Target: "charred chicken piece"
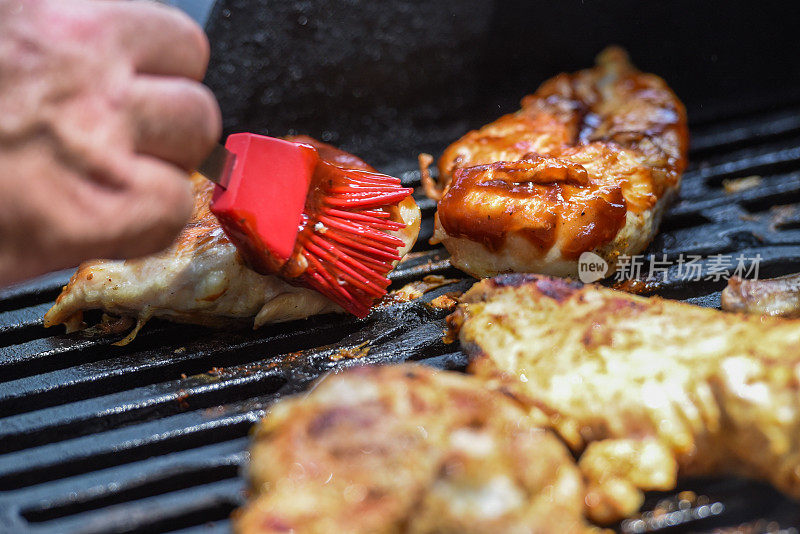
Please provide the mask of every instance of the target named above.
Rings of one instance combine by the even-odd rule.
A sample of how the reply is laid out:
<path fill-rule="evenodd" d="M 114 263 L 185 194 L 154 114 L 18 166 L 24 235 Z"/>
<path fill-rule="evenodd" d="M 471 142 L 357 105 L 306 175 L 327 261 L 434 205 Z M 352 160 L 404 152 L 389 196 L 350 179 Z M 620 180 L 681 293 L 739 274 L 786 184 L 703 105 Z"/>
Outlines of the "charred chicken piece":
<path fill-rule="evenodd" d="M 69 331 L 83 328 L 83 311 L 98 309 L 115 316 L 132 317 L 138 324 L 126 341 L 130 341 L 141 326 L 152 317 L 160 317 L 174 321 L 212 326 L 222 326 L 252 321 L 255 329 L 265 324 L 303 318 L 322 313 L 342 311 L 337 305 L 315 291 L 291 285 L 275 276 L 261 275 L 247 267 L 235 247 L 226 236 L 208 207 L 215 185 L 198 175 L 191 177 L 196 203 L 191 219 L 172 246 L 157 255 L 126 261 L 95 260 L 82 264 L 45 316 L 45 327 L 64 323 Z M 405 244 L 399 252 L 402 257 L 413 245 L 419 232 L 420 210 L 410 197 L 391 210 L 391 220 L 404 223 L 407 227 L 390 233 L 402 239 Z M 323 160 L 344 168 L 372 170 L 370 166 L 355 156 L 304 136 L 292 139 L 315 146 Z"/>
<path fill-rule="evenodd" d="M 736 277 L 729 278 L 727 287 L 722 291 L 721 304 L 723 309 L 729 311 L 790 318 L 800 318 L 800 274 L 794 274 L 772 279 L 747 280 Z"/>
<path fill-rule="evenodd" d="M 618 255 L 640 253 L 657 232 L 664 208 L 677 191 L 686 162 L 688 146 L 687 120 L 683 105 L 660 77 L 640 72 L 630 64 L 624 51 L 611 47 L 599 55 L 595 68 L 555 76 L 522 101 L 522 108 L 462 137 L 447 148 L 438 163 L 443 196 L 438 205 L 434 240 L 442 242 L 452 256 L 453 265 L 476 277 L 485 277 L 504 272 L 538 272 L 561 276 L 575 276 L 580 253 L 592 251 L 602 257 L 614 268 Z"/>
<path fill-rule="evenodd" d="M 800 321 L 731 314 L 655 298 L 644 298 L 604 288 L 533 275 L 511 274 L 479 282 L 465 294 L 459 307 L 449 319 L 467 353 L 475 358 L 469 370 L 483 380 L 504 384 L 527 404 L 535 423 L 555 430 L 580 458 L 579 464 L 589 487 L 586 501 L 590 518 L 603 523 L 636 513 L 643 499 L 641 490 L 667 490 L 674 487 L 677 475 L 736 474 L 766 480 L 791 497 L 800 498 Z"/>
<path fill-rule="evenodd" d="M 508 394 L 487 390 L 473 377 L 411 364 L 394 366 L 361 368 L 323 378 L 308 395 L 279 402 L 259 426 L 253 437 L 249 470 L 252 498 L 246 506 L 234 513 L 234 531 L 239 534 L 282 533 L 532 533 L 557 532 L 574 533 L 591 531 L 583 519 L 584 489 L 577 467 L 564 445 L 549 431 L 532 426 L 520 405 Z"/>

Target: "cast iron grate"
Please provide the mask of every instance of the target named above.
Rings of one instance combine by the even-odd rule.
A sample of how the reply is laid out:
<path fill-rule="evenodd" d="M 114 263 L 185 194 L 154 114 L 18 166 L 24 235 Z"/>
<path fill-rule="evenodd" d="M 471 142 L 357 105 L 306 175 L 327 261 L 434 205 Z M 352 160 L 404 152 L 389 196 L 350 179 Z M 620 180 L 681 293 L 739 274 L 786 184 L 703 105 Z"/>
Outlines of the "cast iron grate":
<path fill-rule="evenodd" d="M 128 348 L 110 347 L 114 339 L 90 339 L 43 329 L 41 318 L 71 273 L 62 271 L 0 292 L 0 533 L 228 532 L 228 513 L 243 501 L 244 484 L 239 470 L 247 462 L 247 432 L 274 400 L 301 390 L 322 373 L 357 364 L 415 360 L 443 368 L 462 369 L 467 362 L 456 346 L 441 342 L 445 312 L 428 305 L 431 299 L 446 292 L 465 290 L 473 282 L 450 267 L 444 250 L 428 245 L 435 203 L 420 198 L 425 221 L 415 253 L 393 273 L 394 288 L 432 273 L 460 279 L 417 300 L 381 308 L 364 320 L 330 315 L 254 331 L 225 332 L 153 321 Z M 674 205 L 649 253 L 673 259 L 681 254 L 699 254 L 705 266 L 715 254 L 761 255 L 761 275 L 778 275 L 800 271 L 800 103 L 782 109 L 725 119 L 705 120 L 693 130 L 692 166 L 685 176 L 681 200 Z M 750 531 L 798 532 L 800 508 L 766 486 L 735 479 L 682 481 L 681 491 L 692 490 L 698 499 L 680 491 L 650 495 L 643 516 L 617 526 L 623 532 L 714 532 L 748 522 Z M 671 268 L 656 293 L 703 305 L 717 306 L 724 281 L 685 281 Z M 384 169 L 400 175 L 406 184 L 418 185 L 419 175 L 411 158 Z M 732 193 L 725 191 L 723 180 L 761 175 L 755 186 Z M 361 359 L 335 358 L 341 349 L 365 344 L 371 348 Z"/>

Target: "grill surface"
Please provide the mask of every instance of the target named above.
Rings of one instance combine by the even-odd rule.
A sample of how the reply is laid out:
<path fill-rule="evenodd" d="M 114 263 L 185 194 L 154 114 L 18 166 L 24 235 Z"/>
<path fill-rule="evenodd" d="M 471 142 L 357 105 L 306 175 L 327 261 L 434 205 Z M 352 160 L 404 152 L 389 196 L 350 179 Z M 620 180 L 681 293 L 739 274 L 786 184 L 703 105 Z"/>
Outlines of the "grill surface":
<path fill-rule="evenodd" d="M 89 339 L 42 328 L 41 318 L 71 273 L 62 272 L 0 291 L 0 533 L 177 532 L 228 532 L 228 514 L 243 501 L 244 482 L 239 472 L 247 460 L 247 432 L 277 398 L 302 390 L 321 373 L 357 364 L 415 360 L 443 368 L 462 369 L 467 362 L 456 346 L 441 342 L 444 313 L 425 304 L 441 293 L 464 290 L 473 282 L 449 267 L 444 250 L 428 246 L 435 203 L 418 197 L 425 218 L 416 252 L 392 274 L 395 288 L 428 274 L 443 274 L 461 281 L 431 292 L 419 300 L 382 307 L 363 320 L 329 315 L 254 331 L 228 332 L 152 321 L 127 348 L 109 346 L 116 338 Z M 779 109 L 736 116 L 708 118 L 693 125 L 692 165 L 685 175 L 681 198 L 669 212 L 649 252 L 674 259 L 680 254 L 761 254 L 761 276 L 800 272 L 800 102 Z M 766 486 L 736 479 L 683 480 L 681 490 L 691 490 L 703 498 L 682 501 L 679 492 L 650 495 L 643 516 L 617 526 L 623 532 L 710 532 L 748 522 L 752 532 L 773 531 L 798 532 L 800 509 Z M 656 293 L 706 306 L 717 306 L 724 281 L 680 281 L 674 268 Z M 418 185 L 419 176 L 410 157 L 382 169 L 401 176 L 405 184 Z M 731 195 L 725 192 L 721 180 L 752 175 L 764 177 L 757 186 Z M 340 350 L 365 344 L 371 349 L 361 358 L 339 358 Z"/>

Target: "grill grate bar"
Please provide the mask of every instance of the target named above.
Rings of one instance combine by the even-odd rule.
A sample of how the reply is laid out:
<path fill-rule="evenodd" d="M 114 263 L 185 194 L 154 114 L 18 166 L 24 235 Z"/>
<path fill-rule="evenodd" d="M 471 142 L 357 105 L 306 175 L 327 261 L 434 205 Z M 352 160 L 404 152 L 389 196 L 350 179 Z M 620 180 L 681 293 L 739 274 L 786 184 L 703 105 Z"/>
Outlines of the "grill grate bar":
<path fill-rule="evenodd" d="M 122 495 L 138 492 L 141 497 L 180 489 L 171 479 L 186 471 L 195 473 L 208 469 L 228 468 L 227 472 L 220 473 L 220 478 L 231 478 L 247 461 L 247 438 L 241 437 L 229 441 L 207 444 L 190 449 L 162 454 L 158 456 L 100 470 L 96 473 L 79 474 L 42 485 L 26 487 L 19 492 L 19 512 L 25 517 L 36 522 L 48 521 L 58 515 L 66 516 L 65 509 L 80 506 L 83 511 L 100 508 L 99 503 L 117 499 Z M 182 486 L 199 485 L 183 481 Z M 83 487 L 81 491 L 76 492 L 75 487 Z"/>
<path fill-rule="evenodd" d="M 84 339 L 70 338 L 59 335 L 57 336 L 37 339 L 14 345 L 0 348 L 0 383 L 26 376 L 31 376 L 55 368 L 66 368 L 78 362 L 89 362 L 97 358 L 96 349 L 102 349 L 104 353 L 110 350 L 109 346 L 113 340 L 107 339 L 93 341 Z"/>
<path fill-rule="evenodd" d="M 246 402 L 224 406 L 215 410 L 199 410 L 140 424 L 61 442 L 39 446 L 5 455 L 0 463 L 0 491 L 18 490 L 44 483 L 88 473 L 103 468 L 109 468 L 135 462 L 160 453 L 191 449 L 199 443 L 207 444 L 225 441 L 245 436 L 251 425 L 263 415 L 266 407 L 280 396 L 273 395 L 251 399 Z"/>
<path fill-rule="evenodd" d="M 184 382 L 173 381 L 76 402 L 0 419 L 0 451 L 11 452 L 28 447 L 65 440 L 148 418 L 165 416 L 186 411 L 189 406 L 207 408 L 237 399 L 241 399 L 276 390 L 286 382 L 281 372 L 263 370 L 249 376 L 227 381 L 211 381 L 196 377 Z"/>
<path fill-rule="evenodd" d="M 757 123 L 749 119 L 737 119 L 715 123 L 711 126 L 693 130 L 691 138 L 690 156 L 694 158 L 704 155 L 712 151 L 718 151 L 772 140 L 800 132 L 800 108 L 793 108 L 762 115 Z"/>
<path fill-rule="evenodd" d="M 320 343 L 332 342 L 343 332 L 351 332 L 360 325 L 353 319 L 328 315 L 314 318 L 302 323 L 299 328 L 283 333 L 278 328 L 268 327 L 253 333 L 244 328 L 227 332 L 197 327 L 172 325 L 156 320 L 140 333 L 135 344 L 125 348 L 111 347 L 110 343 L 117 340 L 123 336 L 80 339 L 77 347 L 61 336 L 43 340 L 49 349 L 38 353 L 23 352 L 9 359 L 4 366 L 0 366 L 7 379 L 38 375 L 43 371 L 64 369 L 85 362 L 97 365 L 97 360 L 107 358 L 109 354 L 125 354 L 129 361 L 143 364 L 152 360 L 157 355 L 177 357 L 186 352 L 192 352 L 196 356 L 213 353 L 266 354 L 280 352 L 282 347 L 297 347 L 316 340 Z M 87 353 L 95 358 L 86 358 Z"/>
<path fill-rule="evenodd" d="M 761 122 L 772 113 L 777 111 L 798 108 L 800 101 L 799 101 L 796 87 L 784 87 L 767 94 L 764 90 L 760 91 L 758 98 L 732 99 L 715 100 L 707 102 L 702 106 L 693 110 L 689 115 L 689 121 L 690 131 L 701 130 L 716 124 L 734 121 L 751 122 L 755 124 Z"/>
<path fill-rule="evenodd" d="M 63 502 L 48 508 L 29 509 L 22 512 L 22 516 L 30 523 L 44 523 L 54 520 L 96 510 L 110 506 L 126 503 L 144 498 L 167 494 L 171 491 L 179 491 L 188 487 L 237 478 L 239 465 L 243 460 L 234 462 L 224 461 L 220 466 L 210 463 L 200 466 L 196 469 L 186 468 L 179 470 L 166 470 L 149 482 L 137 487 L 132 487 L 108 496 L 78 503 L 72 501 L 70 496 Z M 169 478 L 164 477 L 167 473 L 171 474 Z M 244 454 L 239 454 L 238 458 L 243 458 Z"/>
<path fill-rule="evenodd" d="M 6 336 L 14 331 L 42 325 L 42 317 L 52 304 L 52 302 L 43 303 L 7 311 L 0 313 L 0 336 Z"/>
<path fill-rule="evenodd" d="M 38 338 L 46 334 L 42 326 L 42 318 L 44 314 L 50 307 L 50 303 L 45 303 L 8 311 L 0 312 L 0 346 L 7 346 Z"/>
<path fill-rule="evenodd" d="M 28 411 L 61 403 L 67 400 L 72 401 L 125 390 L 154 383 L 167 377 L 203 372 L 216 365 L 230 365 L 252 360 L 252 354 L 263 356 L 271 354 L 277 355 L 290 350 L 294 351 L 336 341 L 342 336 L 355 330 L 357 323 L 332 316 L 328 323 L 296 330 L 286 335 L 253 336 L 242 333 L 207 335 L 187 343 L 185 339 L 157 350 L 130 352 L 118 357 L 26 377 L 6 383 L 0 393 L 0 415 Z M 108 355 L 109 349 L 105 347 L 104 355 Z"/>
<path fill-rule="evenodd" d="M 800 172 L 790 173 L 764 177 L 757 188 L 747 189 L 737 192 L 729 193 L 719 187 L 708 191 L 700 198 L 693 198 L 680 200 L 669 210 L 669 217 L 673 218 L 690 214 L 705 217 L 705 213 L 715 208 L 726 206 L 736 203 L 741 205 L 749 212 L 767 209 L 779 203 L 783 204 L 795 201 L 800 201 Z"/>
<path fill-rule="evenodd" d="M 28 306 L 50 300 L 53 300 L 68 281 L 75 269 L 69 269 L 48 274 L 31 281 L 24 282 L 4 288 L 0 288 L 0 311 L 4 311 Z"/>
<path fill-rule="evenodd" d="M 174 531 L 169 531 L 173 534 L 230 534 L 232 531 L 231 522 L 227 519 L 222 521 L 214 521 L 202 525 Z"/>
<path fill-rule="evenodd" d="M 735 154 L 728 160 L 724 162 L 701 167 L 688 171 L 684 176 L 684 181 L 691 182 L 700 177 L 708 186 L 719 186 L 724 179 L 730 179 L 762 174 L 796 170 L 800 165 L 800 147 L 795 146 L 790 148 L 786 148 L 775 151 L 759 151 L 754 154 L 749 153 Z M 681 197 L 690 198 L 686 193 L 682 188 Z"/>
<path fill-rule="evenodd" d="M 231 501 L 231 496 L 241 494 L 244 488 L 241 480 L 232 478 L 121 504 L 117 504 L 103 509 L 85 512 L 36 525 L 36 534 L 100 534 L 140 532 L 165 532 L 186 526 L 201 525 L 207 522 L 226 518 L 239 501 Z"/>

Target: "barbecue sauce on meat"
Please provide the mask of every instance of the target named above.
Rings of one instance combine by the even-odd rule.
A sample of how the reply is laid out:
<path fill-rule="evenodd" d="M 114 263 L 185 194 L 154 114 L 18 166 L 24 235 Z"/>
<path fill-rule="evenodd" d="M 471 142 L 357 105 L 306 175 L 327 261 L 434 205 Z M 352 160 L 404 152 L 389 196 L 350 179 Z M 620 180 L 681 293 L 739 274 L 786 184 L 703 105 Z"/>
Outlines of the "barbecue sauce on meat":
<path fill-rule="evenodd" d="M 543 251 L 549 250 L 555 243 L 557 235 L 565 236 L 561 246 L 564 256 L 576 259 L 582 252 L 593 249 L 613 239 L 625 223 L 627 208 L 620 186 L 593 184 L 584 166 L 560 159 L 534 156 L 527 159 L 514 162 L 501 162 L 457 170 L 448 192 L 439 203 L 438 216 L 441 223 L 450 236 L 467 238 L 481 243 L 493 252 L 502 249 L 507 234 L 518 233 Z"/>
<path fill-rule="evenodd" d="M 319 155 L 320 159 L 337 166 L 348 169 L 357 169 L 372 172 L 377 172 L 374 168 L 358 157 L 329 144 L 317 140 L 309 136 L 303 135 L 296 135 L 294 136 L 287 136 L 285 139 L 293 142 L 307 144 L 315 148 Z"/>
<path fill-rule="evenodd" d="M 483 244 L 490 253 L 515 253 L 503 248 L 507 236 L 521 235 L 545 253 L 557 244 L 564 259 L 577 259 L 581 253 L 609 244 L 626 224 L 626 211 L 638 216 L 654 209 L 662 197 L 676 188 L 686 164 L 688 133 L 682 104 L 661 78 L 635 70 L 621 49 L 611 47 L 599 55 L 597 67 L 570 74 L 560 74 L 545 82 L 535 93 L 522 98 L 522 108 L 463 136 L 445 150 L 439 161 L 439 180 L 445 191 L 438 208 L 438 221 L 448 237 L 468 239 Z"/>

